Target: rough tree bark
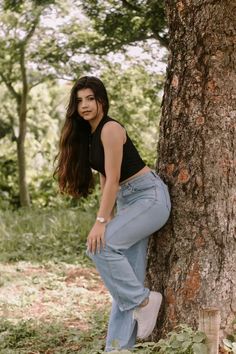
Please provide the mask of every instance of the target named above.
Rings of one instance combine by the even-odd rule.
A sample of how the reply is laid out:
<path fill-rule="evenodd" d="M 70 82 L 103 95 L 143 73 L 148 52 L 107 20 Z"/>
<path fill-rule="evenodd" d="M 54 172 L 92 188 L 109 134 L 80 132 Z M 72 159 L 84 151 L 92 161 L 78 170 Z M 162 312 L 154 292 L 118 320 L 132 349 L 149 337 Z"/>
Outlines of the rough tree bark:
<path fill-rule="evenodd" d="M 147 281 L 152 288 L 160 290 L 164 295 L 164 303 L 154 335 L 155 340 L 180 323 L 187 323 L 196 329 L 198 322 L 198 310 L 203 307 L 219 307 L 221 311 L 221 334 L 232 331 L 232 322 L 236 317 L 236 137 L 236 26 L 235 14 L 236 6 L 234 0 L 166 0 L 166 11 L 169 24 L 170 38 L 167 78 L 164 92 L 162 117 L 160 125 L 160 139 L 158 145 L 158 162 L 157 171 L 169 186 L 172 202 L 172 211 L 168 223 L 152 239 L 150 243 Z"/>

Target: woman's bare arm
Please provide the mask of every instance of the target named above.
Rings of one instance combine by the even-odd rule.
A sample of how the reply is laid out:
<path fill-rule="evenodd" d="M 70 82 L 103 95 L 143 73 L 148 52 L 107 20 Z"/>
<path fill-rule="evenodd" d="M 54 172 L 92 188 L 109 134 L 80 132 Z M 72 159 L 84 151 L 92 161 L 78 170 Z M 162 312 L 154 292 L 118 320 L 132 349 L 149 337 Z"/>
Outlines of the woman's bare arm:
<path fill-rule="evenodd" d="M 117 123 L 113 122 L 109 122 L 103 127 L 101 137 L 104 149 L 105 161 L 105 172 L 106 176 L 105 181 L 102 178 L 102 195 L 99 209 L 97 215 L 103 218 L 109 222 L 111 213 L 115 204 L 117 192 L 119 187 L 120 173 L 123 154 L 123 146 L 126 137 L 124 129 Z M 101 223 L 98 221 L 96 221 L 91 230 L 88 236 L 87 241 L 88 250 L 93 253 L 100 252 L 101 245 L 105 246 L 105 239 L 104 235 L 105 231 L 105 223 Z"/>
<path fill-rule="evenodd" d="M 101 193 L 103 193 L 103 191 L 106 179 L 105 176 L 100 173 L 99 175 L 100 181 L 100 185 Z"/>
<path fill-rule="evenodd" d="M 102 195 L 106 180 L 106 177 L 100 173 L 99 175 L 100 179 L 100 185 L 101 195 Z M 114 206 L 108 219 L 109 222 L 114 216 L 115 210 L 115 206 Z"/>
<path fill-rule="evenodd" d="M 114 122 L 108 122 L 104 127 L 102 131 L 101 139 L 103 144 L 104 149 L 105 161 L 105 170 L 106 176 L 103 187 L 102 196 L 98 213 L 98 216 L 101 216 L 108 220 L 115 204 L 117 192 L 119 187 L 120 173 L 123 154 L 123 145 L 125 141 L 125 131 L 118 123 Z"/>

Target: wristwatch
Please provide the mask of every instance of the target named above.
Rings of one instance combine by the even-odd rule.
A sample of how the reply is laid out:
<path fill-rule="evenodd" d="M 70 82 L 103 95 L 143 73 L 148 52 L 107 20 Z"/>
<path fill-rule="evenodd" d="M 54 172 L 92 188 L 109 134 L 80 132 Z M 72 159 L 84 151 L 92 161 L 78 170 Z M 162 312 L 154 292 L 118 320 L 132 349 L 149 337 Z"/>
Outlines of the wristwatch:
<path fill-rule="evenodd" d="M 95 219 L 101 223 L 106 223 L 106 221 L 104 217 L 99 217 L 99 216 Z"/>

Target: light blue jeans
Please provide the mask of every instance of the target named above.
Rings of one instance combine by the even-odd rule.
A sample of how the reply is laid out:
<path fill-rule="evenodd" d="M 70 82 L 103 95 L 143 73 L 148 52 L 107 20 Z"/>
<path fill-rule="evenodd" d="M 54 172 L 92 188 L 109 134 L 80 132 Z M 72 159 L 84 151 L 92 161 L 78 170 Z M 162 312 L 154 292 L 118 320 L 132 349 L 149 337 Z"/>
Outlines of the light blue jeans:
<path fill-rule="evenodd" d="M 106 225 L 105 238 L 105 246 L 100 253 L 91 254 L 88 250 L 87 254 L 93 261 L 112 297 L 112 307 L 110 316 L 106 341 L 106 352 L 116 349 L 132 348 L 136 341 L 137 329 L 137 325 L 132 316 L 134 308 L 141 304 L 143 300 L 149 296 L 150 289 L 144 287 L 144 283 L 146 267 L 146 255 L 149 236 L 154 232 L 160 229 L 167 221 L 170 215 L 171 205 L 170 198 L 167 186 L 155 172 L 152 171 L 136 177 L 121 185 L 117 197 L 117 215 Z"/>

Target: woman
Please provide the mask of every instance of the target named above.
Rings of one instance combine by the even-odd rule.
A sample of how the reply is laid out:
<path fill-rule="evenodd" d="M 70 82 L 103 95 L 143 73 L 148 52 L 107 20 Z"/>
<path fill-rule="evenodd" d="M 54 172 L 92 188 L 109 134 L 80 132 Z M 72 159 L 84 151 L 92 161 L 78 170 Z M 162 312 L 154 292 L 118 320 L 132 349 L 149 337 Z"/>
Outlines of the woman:
<path fill-rule="evenodd" d="M 113 299 L 106 342 L 106 351 L 111 351 L 115 349 L 131 348 L 135 343 L 136 337 L 145 338 L 149 336 L 154 329 L 162 299 L 161 294 L 144 287 L 144 283 L 146 263 L 146 253 L 149 236 L 163 226 L 168 219 L 171 207 L 170 199 L 167 186 L 156 173 L 146 166 L 122 125 L 108 116 L 109 103 L 106 90 L 102 82 L 98 78 L 85 76 L 79 79 L 72 89 L 65 122 L 60 139 L 60 150 L 58 156 L 58 165 L 55 172 L 58 178 L 60 190 L 74 196 L 87 196 L 92 186 L 92 175 L 91 168 L 99 171 L 102 195 L 96 220 L 87 238 L 87 255 L 94 261 L 101 276 Z M 117 214 L 113 216 L 115 203 L 117 207 Z"/>

